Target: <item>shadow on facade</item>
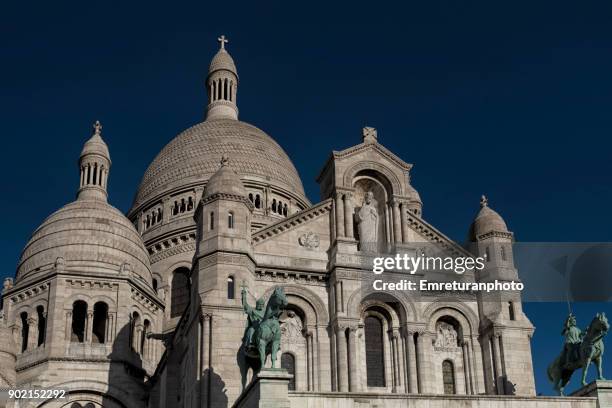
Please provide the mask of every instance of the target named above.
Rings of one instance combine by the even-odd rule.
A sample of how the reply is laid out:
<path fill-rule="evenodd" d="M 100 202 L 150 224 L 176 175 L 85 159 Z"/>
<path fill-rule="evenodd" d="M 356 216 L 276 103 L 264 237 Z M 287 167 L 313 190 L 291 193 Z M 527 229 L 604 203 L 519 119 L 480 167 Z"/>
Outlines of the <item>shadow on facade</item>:
<path fill-rule="evenodd" d="M 146 372 L 143 367 L 142 357 L 131 347 L 135 342 L 131 334 L 131 328 L 129 324 L 122 327 L 115 337 L 111 353 L 108 356 L 110 363 L 108 378 L 108 392 L 104 395 L 102 406 L 105 408 L 126 407 L 125 402 L 119 401 L 118 398 L 129 398 L 134 402 L 136 406 L 145 406 L 146 400 L 142 398 L 146 394 L 147 382 Z"/>
<path fill-rule="evenodd" d="M 204 370 L 201 381 L 203 386 L 204 386 L 202 395 L 204 400 L 202 406 L 207 407 L 212 407 L 227 408 L 229 401 L 226 392 L 225 383 L 221 377 L 221 376 L 216 373 L 212 367 L 208 369 Z M 209 393 L 205 391 L 209 389 Z M 207 383 L 209 387 L 206 387 Z"/>
<path fill-rule="evenodd" d="M 236 355 L 236 361 L 239 368 L 240 369 L 242 390 L 244 390 L 248 384 L 249 380 L 249 369 L 253 368 L 250 377 L 252 379 L 260 369 L 261 364 L 258 358 L 254 358 L 246 356 L 244 352 L 244 345 L 241 345 Z"/>

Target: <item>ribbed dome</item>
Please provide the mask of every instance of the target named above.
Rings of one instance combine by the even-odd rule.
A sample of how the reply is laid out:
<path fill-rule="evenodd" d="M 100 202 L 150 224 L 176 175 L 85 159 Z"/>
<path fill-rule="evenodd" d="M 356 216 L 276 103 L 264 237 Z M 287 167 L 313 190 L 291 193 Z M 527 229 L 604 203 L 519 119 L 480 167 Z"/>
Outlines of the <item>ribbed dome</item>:
<path fill-rule="evenodd" d="M 229 165 L 223 163 L 219 169 L 208 181 L 204 194 L 204 198 L 209 197 L 215 194 L 228 194 L 236 196 L 241 196 L 246 198 L 247 194 L 245 189 L 239 177 L 234 170 L 231 169 Z"/>
<path fill-rule="evenodd" d="M 211 61 L 209 68 L 209 75 L 216 71 L 221 70 L 227 70 L 233 72 L 237 77 L 237 70 L 233 59 L 229 53 L 222 47 L 216 54 Z"/>
<path fill-rule="evenodd" d="M 479 212 L 471 225 L 469 235 L 472 240 L 476 240 L 480 236 L 489 232 L 495 231 L 496 232 L 508 232 L 507 225 L 501 216 L 495 211 L 489 207 L 486 199 L 483 195 L 481 202 L 481 208 Z"/>
<path fill-rule="evenodd" d="M 23 251 L 18 267 L 16 277 L 17 282 L 42 275 L 51 271 L 55 267 L 57 260 L 61 258 L 58 268 L 74 273 L 108 273 L 117 274 L 126 269 L 123 265 L 127 263 L 130 269 L 151 285 L 152 279 L 149 257 L 139 234 L 129 220 L 118 210 L 102 200 L 90 200 L 80 199 L 63 207 L 48 217 L 34 233 Z"/>
<path fill-rule="evenodd" d="M 148 200 L 160 196 L 180 187 L 205 182 L 219 169 L 219 158 L 223 155 L 231 157 L 231 167 L 243 181 L 252 180 L 269 184 L 292 192 L 307 202 L 301 181 L 293 164 L 281 147 L 269 136 L 255 126 L 233 119 L 216 119 L 203 122 L 186 130 L 164 147 L 145 172 L 135 198 L 132 210 Z"/>

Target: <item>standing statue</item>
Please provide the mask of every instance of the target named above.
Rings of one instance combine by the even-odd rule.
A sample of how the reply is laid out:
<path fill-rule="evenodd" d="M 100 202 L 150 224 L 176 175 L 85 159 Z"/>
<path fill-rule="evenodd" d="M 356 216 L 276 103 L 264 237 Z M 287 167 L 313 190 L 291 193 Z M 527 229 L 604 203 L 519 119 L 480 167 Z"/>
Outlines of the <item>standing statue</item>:
<path fill-rule="evenodd" d="M 576 319 L 571 313 L 566 320 L 562 334 L 565 338 L 564 348 L 560 354 L 549 366 L 547 371 L 548 377 L 559 395 L 563 395 L 564 388 L 570 380 L 574 371 L 580 368 L 583 368 L 581 382 L 585 387 L 587 373 L 591 362 L 595 362 L 597 368 L 598 380 L 604 380 L 602 368 L 604 349 L 603 337 L 606 335 L 610 327 L 607 319 L 605 313 L 598 313 L 583 334 L 576 326 Z"/>
<path fill-rule="evenodd" d="M 239 363 L 241 367 L 243 380 L 243 387 L 246 379 L 246 371 L 250 366 L 256 374 L 262 367 L 264 367 L 268 356 L 271 356 L 272 368 L 275 368 L 277 354 L 280 348 L 281 332 L 279 317 L 280 317 L 288 302 L 282 287 L 276 287 L 269 299 L 262 316 L 260 317 L 263 307 L 263 299 L 259 299 L 256 304 L 256 309 L 249 308 L 246 299 L 246 288 L 243 288 L 242 295 L 243 307 L 245 312 L 248 316 L 248 324 L 243 341 L 243 345 Z"/>
<path fill-rule="evenodd" d="M 360 245 L 360 250 L 368 252 L 374 252 L 377 250 L 378 216 L 377 206 L 372 191 L 365 192 L 366 193 L 361 207 L 356 215 L 358 226 Z"/>

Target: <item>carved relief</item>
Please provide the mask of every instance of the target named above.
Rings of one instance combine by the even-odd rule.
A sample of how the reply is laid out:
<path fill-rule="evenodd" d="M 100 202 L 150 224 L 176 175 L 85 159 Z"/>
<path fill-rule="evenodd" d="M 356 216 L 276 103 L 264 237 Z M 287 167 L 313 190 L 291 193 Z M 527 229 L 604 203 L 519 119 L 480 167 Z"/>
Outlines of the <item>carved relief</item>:
<path fill-rule="evenodd" d="M 451 324 L 441 321 L 436 324 L 436 337 L 434 345 L 437 348 L 447 349 L 451 348 L 453 349 L 458 347 L 457 338 L 457 333 L 455 329 Z"/>
<path fill-rule="evenodd" d="M 307 232 L 299 237 L 298 240 L 299 245 L 310 249 L 314 249 L 318 248 L 320 243 L 320 239 L 318 235 L 313 232 Z"/>
<path fill-rule="evenodd" d="M 303 328 L 303 324 L 299 316 L 292 311 L 288 311 L 285 318 L 281 318 L 281 344 L 293 344 L 299 342 L 303 337 L 302 332 Z"/>

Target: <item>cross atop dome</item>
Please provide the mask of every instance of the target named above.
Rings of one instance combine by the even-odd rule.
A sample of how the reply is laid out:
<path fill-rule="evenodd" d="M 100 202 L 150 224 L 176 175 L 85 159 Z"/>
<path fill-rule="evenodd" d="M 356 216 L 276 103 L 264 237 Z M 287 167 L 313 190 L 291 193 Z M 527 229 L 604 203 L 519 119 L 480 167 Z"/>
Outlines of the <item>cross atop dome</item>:
<path fill-rule="evenodd" d="M 481 197 L 480 202 L 481 208 L 483 207 L 487 207 L 488 205 L 488 201 L 487 197 L 483 194 Z"/>
<path fill-rule="evenodd" d="M 226 39 L 225 35 L 221 35 L 217 40 L 220 44 L 220 49 L 225 49 L 225 44 L 229 42 L 230 41 Z"/>
<path fill-rule="evenodd" d="M 101 136 L 102 126 L 99 120 L 96 120 L 94 124 L 93 125 L 94 133 L 92 134 L 97 135 Z"/>

